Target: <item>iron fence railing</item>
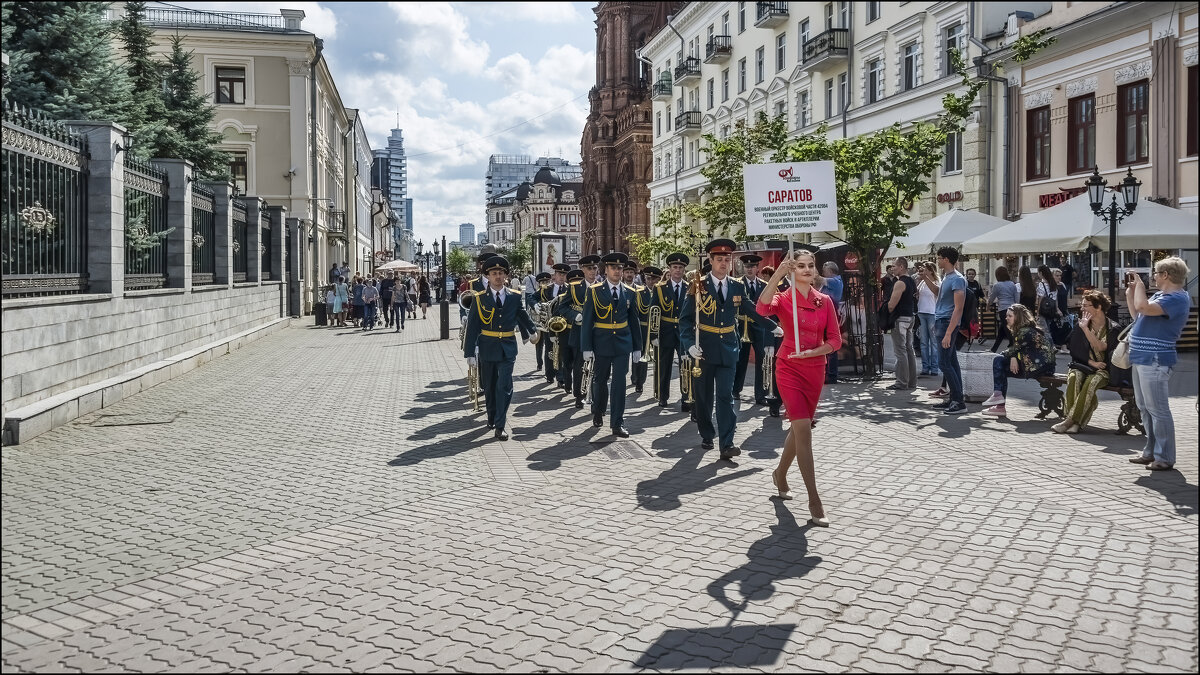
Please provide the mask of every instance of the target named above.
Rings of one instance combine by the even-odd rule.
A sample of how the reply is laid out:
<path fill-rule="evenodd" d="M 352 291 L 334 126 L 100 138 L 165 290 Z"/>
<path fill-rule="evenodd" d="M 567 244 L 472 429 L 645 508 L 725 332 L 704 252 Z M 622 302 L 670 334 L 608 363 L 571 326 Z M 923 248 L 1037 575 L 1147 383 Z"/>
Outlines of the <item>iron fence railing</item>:
<path fill-rule="evenodd" d="M 247 236 L 247 210 L 244 202 L 240 200 L 234 200 L 232 204 L 233 210 L 233 238 L 232 242 L 233 278 L 235 282 L 246 282 L 249 256 L 249 250 Z"/>
<path fill-rule="evenodd" d="M 4 189 L 0 259 L 3 297 L 57 295 L 83 292 L 88 289 L 87 258 L 87 175 L 88 153 L 86 137 L 27 108 L 6 101 L 3 106 L 2 157 L 0 180 Z"/>
<path fill-rule="evenodd" d="M 192 285 L 202 285 L 215 283 L 216 259 L 216 234 L 214 210 L 215 194 L 211 191 L 193 183 L 191 208 L 192 212 Z"/>
<path fill-rule="evenodd" d="M 272 234 L 273 224 L 270 211 L 264 208 L 261 213 L 260 226 L 259 251 L 261 259 L 260 276 L 260 280 L 273 280 L 271 263 L 272 253 L 272 243 L 273 239 Z"/>
<path fill-rule="evenodd" d="M 168 181 L 166 174 L 147 163 L 136 160 L 124 152 L 124 191 L 125 213 L 124 233 L 125 273 L 124 289 L 129 290 L 166 287 L 167 282 L 167 235 L 176 228 L 167 226 Z"/>

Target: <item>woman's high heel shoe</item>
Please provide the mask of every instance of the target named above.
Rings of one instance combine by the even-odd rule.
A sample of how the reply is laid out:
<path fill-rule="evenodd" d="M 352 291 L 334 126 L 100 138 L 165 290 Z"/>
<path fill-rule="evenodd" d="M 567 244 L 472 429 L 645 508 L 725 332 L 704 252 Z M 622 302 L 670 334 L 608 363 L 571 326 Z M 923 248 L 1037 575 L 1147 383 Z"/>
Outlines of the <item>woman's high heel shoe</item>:
<path fill-rule="evenodd" d="M 773 483 L 777 491 L 778 497 L 783 500 L 790 500 L 794 498 L 790 490 L 786 490 L 780 489 L 779 485 L 778 468 L 772 472 Z"/>
<path fill-rule="evenodd" d="M 817 527 L 830 527 L 830 520 L 824 515 L 818 517 L 814 515 L 809 519 L 809 523 Z M 813 511 L 813 503 L 810 499 L 809 505 L 810 513 Z M 824 512 L 823 505 L 820 511 Z"/>

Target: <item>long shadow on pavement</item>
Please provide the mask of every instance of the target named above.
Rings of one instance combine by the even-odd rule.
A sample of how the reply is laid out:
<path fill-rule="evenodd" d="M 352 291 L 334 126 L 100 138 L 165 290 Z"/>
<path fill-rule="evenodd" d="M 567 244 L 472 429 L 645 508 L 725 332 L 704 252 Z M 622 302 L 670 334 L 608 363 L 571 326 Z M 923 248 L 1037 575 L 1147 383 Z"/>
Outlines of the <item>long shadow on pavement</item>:
<path fill-rule="evenodd" d="M 1173 505 L 1177 514 L 1183 516 L 1196 516 L 1200 507 L 1200 493 L 1197 485 L 1189 484 L 1185 476 L 1177 470 L 1160 472 L 1149 472 L 1133 481 L 1138 485 L 1160 493 Z"/>
<path fill-rule="evenodd" d="M 656 478 L 639 482 L 637 488 L 637 499 L 640 507 L 654 511 L 666 511 L 680 508 L 682 495 L 701 492 L 713 486 L 762 471 L 762 468 L 747 469 L 719 475 L 719 470 L 730 466 L 737 467 L 736 463 L 717 460 L 718 454 L 716 450 L 707 451 L 698 448 L 685 451 L 682 458 Z M 701 465 L 706 457 L 714 461 Z"/>
<path fill-rule="evenodd" d="M 666 631 L 634 662 L 636 667 L 656 670 L 695 669 L 707 670 L 719 667 L 749 667 L 771 665 L 776 662 L 795 625 L 785 624 L 732 626 L 739 614 L 753 602 L 766 601 L 777 591 L 774 581 L 803 577 L 821 562 L 821 558 L 809 555 L 806 533 L 812 526 L 807 523 L 801 526 L 782 500 L 773 498 L 778 523 L 771 526 L 771 533 L 750 546 L 746 563 L 714 580 L 707 587 L 707 593 L 731 612 L 727 626 L 696 629 L 674 629 Z M 736 585 L 742 601 L 731 599 L 729 589 Z"/>

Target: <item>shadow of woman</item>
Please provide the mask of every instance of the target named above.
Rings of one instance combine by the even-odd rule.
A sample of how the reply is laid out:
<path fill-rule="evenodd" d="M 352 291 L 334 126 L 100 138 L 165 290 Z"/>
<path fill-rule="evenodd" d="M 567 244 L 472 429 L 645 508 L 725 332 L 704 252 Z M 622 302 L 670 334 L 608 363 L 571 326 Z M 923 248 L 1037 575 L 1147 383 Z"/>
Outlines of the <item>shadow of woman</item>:
<path fill-rule="evenodd" d="M 739 614 L 746 609 L 751 602 L 762 601 L 771 597 L 777 589 L 774 582 L 784 579 L 802 577 L 822 562 L 819 556 L 807 556 L 808 548 L 806 533 L 812 526 L 808 521 L 802 526 L 779 498 L 772 497 L 778 523 L 771 526 L 771 534 L 753 543 L 747 552 L 748 561 L 711 582 L 707 588 L 708 594 L 728 609 L 731 614 L 729 625 L 733 623 Z M 737 602 L 730 597 L 728 588 L 736 584 L 743 601 Z"/>
<path fill-rule="evenodd" d="M 1197 515 L 1200 502 L 1196 485 L 1189 484 L 1186 477 L 1179 471 L 1174 469 L 1163 472 L 1150 472 L 1136 479 L 1135 484 L 1160 493 L 1171 503 L 1177 514 L 1185 517 Z"/>
<path fill-rule="evenodd" d="M 713 461 L 701 467 L 701 463 L 707 452 L 715 457 L 715 453 L 701 449 L 694 449 L 685 452 L 681 460 L 655 478 L 639 482 L 637 489 L 637 499 L 640 507 L 654 511 L 666 511 L 681 508 L 681 495 L 700 492 L 710 487 L 756 473 L 764 469 L 754 468 L 718 475 L 719 470 L 729 464 Z"/>

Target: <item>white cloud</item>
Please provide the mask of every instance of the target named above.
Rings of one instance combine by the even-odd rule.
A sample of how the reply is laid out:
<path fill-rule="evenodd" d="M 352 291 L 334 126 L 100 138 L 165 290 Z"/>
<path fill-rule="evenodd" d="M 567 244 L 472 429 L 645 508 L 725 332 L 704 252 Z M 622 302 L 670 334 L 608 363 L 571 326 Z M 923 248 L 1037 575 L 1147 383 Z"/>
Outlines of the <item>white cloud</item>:
<path fill-rule="evenodd" d="M 590 20 L 590 16 L 585 16 L 570 2 L 487 2 L 485 3 L 454 3 L 472 14 L 486 20 L 497 20 L 541 23 L 548 24 L 562 24 Z"/>
<path fill-rule="evenodd" d="M 473 41 L 468 31 L 469 20 L 446 2 L 393 2 L 388 4 L 401 27 L 400 46 L 412 57 L 428 59 L 435 65 L 451 72 L 470 73 L 480 71 L 488 59 L 489 47 L 486 41 Z"/>

